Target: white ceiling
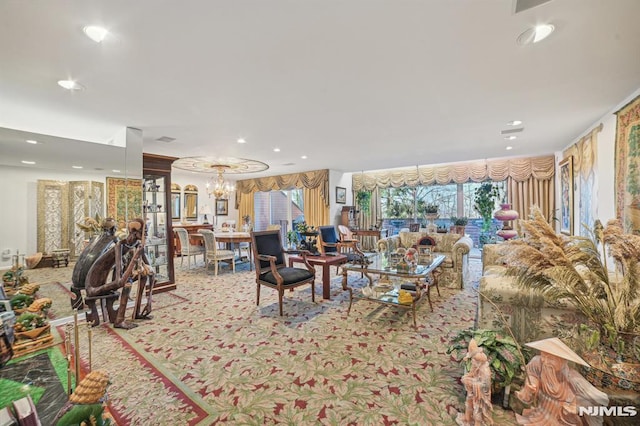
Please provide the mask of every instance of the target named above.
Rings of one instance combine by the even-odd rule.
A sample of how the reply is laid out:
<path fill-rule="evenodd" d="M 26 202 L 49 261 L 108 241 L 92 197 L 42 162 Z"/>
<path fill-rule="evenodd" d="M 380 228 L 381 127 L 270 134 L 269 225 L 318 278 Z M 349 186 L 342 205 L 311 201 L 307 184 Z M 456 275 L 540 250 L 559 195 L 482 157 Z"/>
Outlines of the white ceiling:
<path fill-rule="evenodd" d="M 514 0 L 108 0 L 0 1 L 0 126 L 104 143 L 125 125 L 143 130 L 145 152 L 178 156 L 215 155 L 248 158 L 266 162 L 271 168 L 258 176 L 327 168 L 347 172 L 488 158 L 553 153 L 570 143 L 640 86 L 640 0 L 555 0 L 516 14 Z M 515 40 L 527 27 L 544 22 L 554 23 L 556 30 L 549 39 L 534 45 L 518 46 Z M 82 35 L 83 25 L 100 24 L 110 29 L 112 35 L 99 45 Z M 500 132 L 513 119 L 523 120 L 525 129 L 516 141 L 506 142 Z M 56 86 L 57 79 L 74 78 L 87 89 L 71 93 Z M 162 136 L 176 138 L 172 143 L 156 142 Z M 240 136 L 248 141 L 243 146 L 235 142 Z"/>

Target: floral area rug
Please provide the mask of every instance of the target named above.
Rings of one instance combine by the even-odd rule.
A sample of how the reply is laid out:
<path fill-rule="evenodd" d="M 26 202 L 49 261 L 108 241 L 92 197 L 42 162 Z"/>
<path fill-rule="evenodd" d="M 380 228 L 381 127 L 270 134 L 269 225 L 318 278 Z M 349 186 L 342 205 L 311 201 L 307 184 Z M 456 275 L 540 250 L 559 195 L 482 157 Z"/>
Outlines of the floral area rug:
<path fill-rule="evenodd" d="M 414 329 L 410 310 L 376 304 L 362 300 L 356 301 L 347 316 L 348 294 L 341 289 L 341 277 L 332 277 L 331 300 L 322 300 L 321 271 L 317 273 L 316 302 L 311 302 L 311 287 L 300 287 L 284 296 L 284 316 L 278 316 L 277 292 L 262 287 L 260 307 L 256 302 L 255 272 L 223 272 L 218 277 L 205 273 L 204 268 L 176 269 L 178 288 L 173 294 L 184 301 L 154 309 L 152 320 L 138 322 L 139 326 L 131 330 L 119 330 L 104 325 L 93 330 L 92 368 L 103 368 L 109 372 L 112 384 L 109 389 L 111 411 L 119 425 L 293 424 L 298 425 L 453 425 L 456 413 L 464 409 L 464 391 L 459 381 L 462 370 L 446 353 L 450 337 L 459 330 L 473 326 L 478 296 L 473 288 L 480 275 L 479 261 L 472 260 L 473 278 L 464 290 L 442 288 L 440 297 L 432 291 L 433 313 L 425 299 L 417 309 L 418 327 Z M 513 413 L 496 407 L 494 413 L 496 424 L 515 424 Z M 349 275 L 349 285 L 357 291 L 367 282 L 358 274 Z M 82 333 L 82 361 L 85 369 L 89 367 L 87 336 Z"/>
<path fill-rule="evenodd" d="M 52 299 L 52 305 L 47 314 L 49 320 L 57 320 L 74 316 L 74 311 L 71 304 L 71 277 L 75 263 L 71 262 L 68 267 L 54 268 L 39 268 L 25 271 L 30 283 L 37 283 L 40 287 L 36 297 L 46 297 Z M 184 301 L 184 299 L 173 293 L 160 293 L 154 298 L 153 305 L 158 307 L 170 305 Z M 135 294 L 136 290 L 134 285 L 131 294 L 131 299 Z M 80 313 L 88 311 L 88 309 L 79 309 Z"/>

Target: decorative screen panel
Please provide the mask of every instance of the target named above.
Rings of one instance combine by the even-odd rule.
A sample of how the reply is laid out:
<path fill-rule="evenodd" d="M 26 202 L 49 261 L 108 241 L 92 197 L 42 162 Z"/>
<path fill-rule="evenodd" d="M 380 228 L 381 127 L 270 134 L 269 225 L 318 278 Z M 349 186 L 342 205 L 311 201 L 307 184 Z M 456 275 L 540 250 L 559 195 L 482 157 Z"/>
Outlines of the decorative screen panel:
<path fill-rule="evenodd" d="M 65 249 L 69 248 L 69 243 L 68 232 L 69 226 L 68 183 L 61 181 L 38 180 L 38 195 L 37 216 L 38 228 L 37 237 L 37 248 L 39 252 L 50 253 L 56 249 Z"/>

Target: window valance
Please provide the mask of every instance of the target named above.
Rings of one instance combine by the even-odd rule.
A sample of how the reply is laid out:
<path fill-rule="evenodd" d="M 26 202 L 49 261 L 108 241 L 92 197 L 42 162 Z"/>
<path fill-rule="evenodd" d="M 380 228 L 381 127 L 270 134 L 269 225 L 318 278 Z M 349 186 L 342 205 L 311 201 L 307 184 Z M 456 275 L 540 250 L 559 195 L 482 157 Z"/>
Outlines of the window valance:
<path fill-rule="evenodd" d="M 320 189 L 321 196 L 327 206 L 329 205 L 329 169 L 320 170 L 289 174 L 269 177 L 240 180 L 236 182 L 236 189 L 237 193 L 248 194 L 258 192 L 263 192 L 275 190 L 288 190 L 297 188 Z"/>
<path fill-rule="evenodd" d="M 563 159 L 573 155 L 573 166 L 574 176 L 582 175 L 582 177 L 586 179 L 592 171 L 596 163 L 597 155 L 597 134 L 603 130 L 603 123 L 600 124 L 574 144 L 572 145 L 563 152 Z"/>
<path fill-rule="evenodd" d="M 356 191 L 364 189 L 370 191 L 377 187 L 382 188 L 439 184 L 462 183 L 470 181 L 480 182 L 488 179 L 496 181 L 502 181 L 510 177 L 516 181 L 525 181 L 532 177 L 538 180 L 548 180 L 553 179 L 555 171 L 555 157 L 552 155 L 540 157 L 517 158 L 482 160 L 471 162 L 454 163 L 443 165 L 421 166 L 411 169 L 375 172 L 358 173 L 353 175 L 352 180 L 353 190 Z"/>

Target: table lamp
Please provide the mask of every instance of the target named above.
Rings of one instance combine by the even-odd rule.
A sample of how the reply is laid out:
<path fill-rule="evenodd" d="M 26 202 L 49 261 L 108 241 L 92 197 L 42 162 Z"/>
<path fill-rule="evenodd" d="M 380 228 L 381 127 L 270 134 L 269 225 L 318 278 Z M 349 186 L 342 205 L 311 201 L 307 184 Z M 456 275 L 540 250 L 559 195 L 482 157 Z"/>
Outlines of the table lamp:
<path fill-rule="evenodd" d="M 208 215 L 212 215 L 212 211 L 210 206 L 206 204 L 200 208 L 199 213 L 200 214 L 204 216 L 203 219 L 203 224 L 209 224 L 208 219 Z"/>

